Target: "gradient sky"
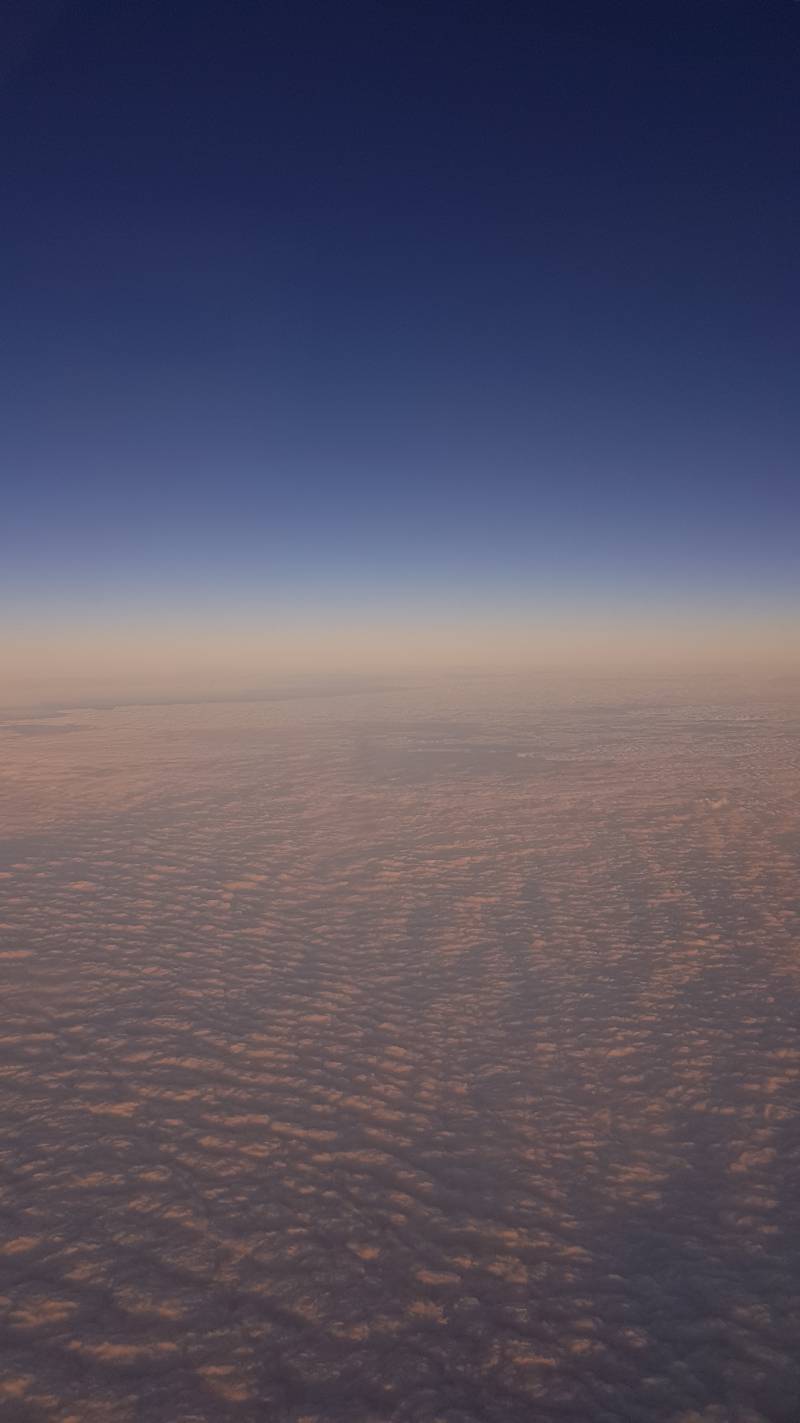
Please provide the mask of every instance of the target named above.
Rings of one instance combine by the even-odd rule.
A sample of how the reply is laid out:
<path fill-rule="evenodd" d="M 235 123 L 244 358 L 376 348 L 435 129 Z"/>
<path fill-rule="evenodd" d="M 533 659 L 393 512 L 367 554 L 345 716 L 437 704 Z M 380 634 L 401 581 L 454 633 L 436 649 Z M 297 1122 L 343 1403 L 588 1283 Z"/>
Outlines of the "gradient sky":
<path fill-rule="evenodd" d="M 337 627 L 358 628 L 377 646 L 396 629 L 462 628 L 457 657 L 469 662 L 471 626 L 501 645 L 508 630 L 547 625 L 551 644 L 601 610 L 606 627 L 707 627 L 748 628 L 750 641 L 783 645 L 798 605 L 798 182 L 800 6 L 791 0 L 491 4 L 372 0 L 333 3 L 181 0 L 42 0 L 10 9 L 1 38 L 3 397 L 0 455 L 5 472 L 0 589 L 11 663 L 48 676 L 55 638 L 64 665 L 90 666 L 105 638 L 129 646 L 185 640 L 255 638 L 267 624 L 287 646 L 334 645 Z"/>

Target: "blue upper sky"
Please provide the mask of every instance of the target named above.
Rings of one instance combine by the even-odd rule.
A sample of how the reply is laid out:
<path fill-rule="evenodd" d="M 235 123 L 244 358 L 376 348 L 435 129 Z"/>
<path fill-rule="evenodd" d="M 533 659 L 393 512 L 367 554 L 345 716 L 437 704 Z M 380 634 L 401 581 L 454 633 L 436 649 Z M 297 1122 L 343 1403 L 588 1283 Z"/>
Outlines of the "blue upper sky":
<path fill-rule="evenodd" d="M 33 1 L 7 16 L 0 98 L 3 153 L 2 310 L 3 589 L 18 611 L 170 601 L 467 596 L 502 600 L 608 593 L 659 601 L 697 597 L 785 607 L 797 591 L 798 287 L 800 5 L 790 0 L 476 2 L 472 0 L 135 0 Z"/>

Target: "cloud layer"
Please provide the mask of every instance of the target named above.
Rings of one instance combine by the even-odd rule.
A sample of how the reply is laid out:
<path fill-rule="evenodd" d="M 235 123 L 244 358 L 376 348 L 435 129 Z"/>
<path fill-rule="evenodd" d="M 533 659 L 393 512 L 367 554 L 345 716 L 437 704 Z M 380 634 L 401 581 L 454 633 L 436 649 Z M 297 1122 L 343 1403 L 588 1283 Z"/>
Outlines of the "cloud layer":
<path fill-rule="evenodd" d="M 527 1419 L 792 1423 L 800 1403 L 796 1093 L 800 1071 L 797 878 L 800 721 L 793 701 L 704 682 L 676 686 L 486 683 L 235 706 L 139 708 L 71 713 L 71 735 L 19 735 L 20 721 L 1 730 L 6 769 L 2 894 L 4 1240 L 0 1252 L 4 1350 L 0 1395 L 30 1420 L 393 1420 L 510 1423 Z"/>

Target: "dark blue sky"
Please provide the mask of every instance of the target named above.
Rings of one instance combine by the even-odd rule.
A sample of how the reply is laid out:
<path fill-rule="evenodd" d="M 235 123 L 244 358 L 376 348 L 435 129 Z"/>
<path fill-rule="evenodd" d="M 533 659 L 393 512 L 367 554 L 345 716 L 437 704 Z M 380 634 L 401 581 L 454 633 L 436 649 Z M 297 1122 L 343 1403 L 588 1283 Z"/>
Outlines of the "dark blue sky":
<path fill-rule="evenodd" d="M 605 594 L 668 602 L 692 597 L 782 607 L 797 593 L 799 11 L 793 0 L 524 4 L 358 0 L 342 4 L 83 0 L 43 3 L 11 9 L 0 95 L 3 140 L 2 305 L 4 312 L 2 462 L 5 471 L 3 589 L 17 610 L 169 600 L 435 596 L 443 588 L 500 600 Z"/>

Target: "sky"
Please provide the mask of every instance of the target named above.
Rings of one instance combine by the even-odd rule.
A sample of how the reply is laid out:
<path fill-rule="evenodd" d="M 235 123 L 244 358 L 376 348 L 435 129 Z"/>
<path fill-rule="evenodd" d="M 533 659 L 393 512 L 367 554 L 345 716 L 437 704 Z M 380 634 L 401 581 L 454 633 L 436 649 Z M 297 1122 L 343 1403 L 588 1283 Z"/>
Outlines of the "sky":
<path fill-rule="evenodd" d="M 243 0 L 29 0 L 7 7 L 0 38 L 0 167 L 4 197 L 0 241 L 3 515 L 0 533 L 0 621 L 7 701 L 173 686 L 239 690 L 288 672 L 678 657 L 798 657 L 798 178 L 800 7 L 794 0 L 511 3 L 351 0 L 345 4 Z"/>

